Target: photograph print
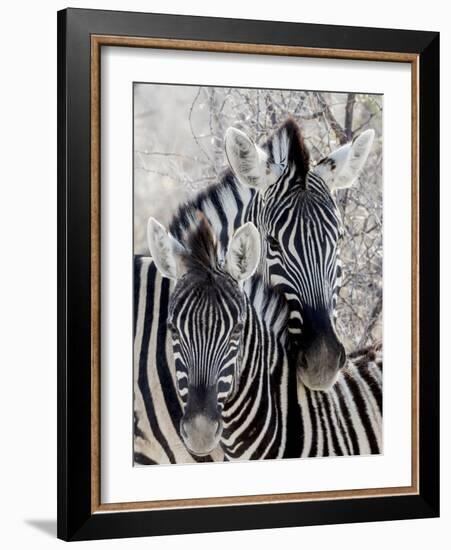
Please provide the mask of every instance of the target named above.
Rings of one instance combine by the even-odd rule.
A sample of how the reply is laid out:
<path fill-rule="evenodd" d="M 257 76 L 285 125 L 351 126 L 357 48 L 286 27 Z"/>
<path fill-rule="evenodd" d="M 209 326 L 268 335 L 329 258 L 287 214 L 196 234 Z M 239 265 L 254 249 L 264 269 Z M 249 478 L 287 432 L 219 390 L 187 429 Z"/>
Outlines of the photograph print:
<path fill-rule="evenodd" d="M 382 454 L 383 253 L 382 132 L 383 95 L 367 93 L 265 89 L 142 83 L 133 83 L 134 228 L 133 286 L 134 306 L 134 424 L 133 459 L 135 466 L 272 459 Z"/>

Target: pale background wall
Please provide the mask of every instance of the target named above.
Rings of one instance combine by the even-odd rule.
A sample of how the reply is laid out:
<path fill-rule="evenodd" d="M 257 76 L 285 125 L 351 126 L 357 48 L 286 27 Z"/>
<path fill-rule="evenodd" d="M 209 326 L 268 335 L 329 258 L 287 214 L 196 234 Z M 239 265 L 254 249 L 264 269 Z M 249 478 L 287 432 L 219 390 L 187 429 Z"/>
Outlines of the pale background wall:
<path fill-rule="evenodd" d="M 0 250 L 2 257 L 0 275 L 0 362 L 1 368 L 0 403 L 1 434 L 0 475 L 0 541 L 3 548 L 51 548 L 61 543 L 55 539 L 56 497 L 56 10 L 67 6 L 64 2 L 52 0 L 42 3 L 28 1 L 2 5 L 1 61 L 2 83 L 0 90 Z M 401 2 L 385 0 L 364 4 L 360 0 L 311 2 L 244 2 L 236 0 L 220 3 L 207 0 L 156 0 L 149 2 L 108 0 L 80 2 L 73 0 L 71 6 L 216 16 L 254 18 L 319 23 L 438 30 L 442 33 L 442 159 L 448 160 L 451 143 L 445 124 L 450 122 L 450 79 L 451 23 L 445 3 L 440 0 Z M 200 545 L 220 548 L 273 547 L 319 548 L 376 549 L 401 546 L 413 550 L 431 546 L 442 549 L 451 533 L 450 464 L 451 457 L 449 389 L 451 378 L 446 358 L 442 372 L 442 519 L 233 533 L 100 542 L 98 546 L 120 548 L 179 548 L 196 548 Z M 451 281 L 450 249 L 451 219 L 444 208 L 450 204 L 450 165 L 442 162 L 442 281 Z M 451 305 L 449 289 L 442 285 L 442 340 L 446 345 L 451 326 L 446 311 Z M 85 543 L 83 547 L 93 547 L 95 543 Z"/>

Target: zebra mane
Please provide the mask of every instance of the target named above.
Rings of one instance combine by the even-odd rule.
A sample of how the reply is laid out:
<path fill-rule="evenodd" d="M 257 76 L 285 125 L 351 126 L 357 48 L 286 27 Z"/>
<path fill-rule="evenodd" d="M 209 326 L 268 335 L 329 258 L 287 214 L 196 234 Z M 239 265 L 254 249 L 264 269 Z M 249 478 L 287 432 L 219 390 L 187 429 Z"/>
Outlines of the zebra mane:
<path fill-rule="evenodd" d="M 169 232 L 177 239 L 181 241 L 186 240 L 187 236 L 195 231 L 198 224 L 198 212 L 204 212 L 204 214 L 210 205 L 215 212 L 226 212 L 229 205 L 239 201 L 243 191 L 250 193 L 254 193 L 254 189 L 243 190 L 243 186 L 238 182 L 230 169 L 226 169 L 219 178 L 217 182 L 213 183 L 204 190 L 200 192 L 193 198 L 180 206 L 173 217 L 169 227 Z M 222 241 L 226 236 L 220 236 Z"/>
<path fill-rule="evenodd" d="M 196 220 L 196 227 L 188 233 L 186 240 L 186 245 L 182 254 L 183 260 L 188 271 L 193 271 L 199 275 L 203 273 L 209 273 L 218 269 L 217 242 L 211 226 L 204 215 L 198 211 L 195 216 Z"/>
<path fill-rule="evenodd" d="M 254 275 L 250 280 L 246 289 L 246 293 L 258 316 L 271 332 L 279 336 L 286 332 L 289 315 L 289 308 L 282 293 L 266 283 L 260 275 Z"/>
<path fill-rule="evenodd" d="M 269 163 L 273 163 L 279 165 L 285 165 L 294 166 L 301 182 L 305 187 L 305 179 L 310 167 L 310 154 L 305 142 L 299 125 L 293 118 L 289 117 L 285 121 L 269 138 L 261 147 L 267 152 Z"/>

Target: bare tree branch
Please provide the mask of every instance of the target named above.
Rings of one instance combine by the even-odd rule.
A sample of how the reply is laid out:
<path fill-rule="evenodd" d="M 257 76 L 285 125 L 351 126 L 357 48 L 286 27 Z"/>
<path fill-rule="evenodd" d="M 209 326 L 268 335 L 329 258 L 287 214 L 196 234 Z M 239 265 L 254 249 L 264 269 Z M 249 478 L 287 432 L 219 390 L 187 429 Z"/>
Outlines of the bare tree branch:
<path fill-rule="evenodd" d="M 318 103 L 323 113 L 323 115 L 330 125 L 336 136 L 340 144 L 345 144 L 348 140 L 346 134 L 344 130 L 335 117 L 332 112 L 323 96 L 321 92 L 315 92 Z"/>
<path fill-rule="evenodd" d="M 345 110 L 345 126 L 344 130 L 346 135 L 347 141 L 351 141 L 353 136 L 352 125 L 353 127 L 353 119 L 354 109 L 356 98 L 356 93 L 348 93 L 348 95 Z"/>

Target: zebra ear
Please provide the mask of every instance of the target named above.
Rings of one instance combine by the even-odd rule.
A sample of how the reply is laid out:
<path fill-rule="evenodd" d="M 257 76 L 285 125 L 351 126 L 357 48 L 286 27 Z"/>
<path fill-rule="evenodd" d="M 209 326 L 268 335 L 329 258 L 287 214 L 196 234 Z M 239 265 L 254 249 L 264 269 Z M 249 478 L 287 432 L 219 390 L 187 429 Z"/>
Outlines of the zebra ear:
<path fill-rule="evenodd" d="M 150 217 L 148 221 L 147 232 L 147 239 L 150 253 L 160 273 L 165 277 L 173 279 L 177 279 L 181 277 L 185 271 L 185 267 L 181 255 L 183 248 L 179 242 L 167 232 L 165 228 L 154 218 Z"/>
<path fill-rule="evenodd" d="M 235 175 L 241 183 L 247 186 L 264 189 L 276 178 L 271 178 L 272 173 L 271 168 L 268 162 L 268 155 L 259 147 L 245 134 L 239 130 L 232 127 L 226 131 L 225 140 L 225 152 L 228 163 Z"/>
<path fill-rule="evenodd" d="M 312 171 L 323 179 L 331 190 L 346 188 L 351 187 L 359 175 L 366 161 L 372 145 L 374 137 L 374 130 L 370 129 L 365 131 L 357 137 L 351 142 L 334 151 L 331 155 L 321 160 Z"/>
<path fill-rule="evenodd" d="M 260 235 L 255 225 L 251 222 L 247 222 L 236 230 L 230 241 L 226 257 L 225 268 L 233 278 L 239 282 L 244 281 L 253 275 L 259 263 L 261 251 Z"/>

